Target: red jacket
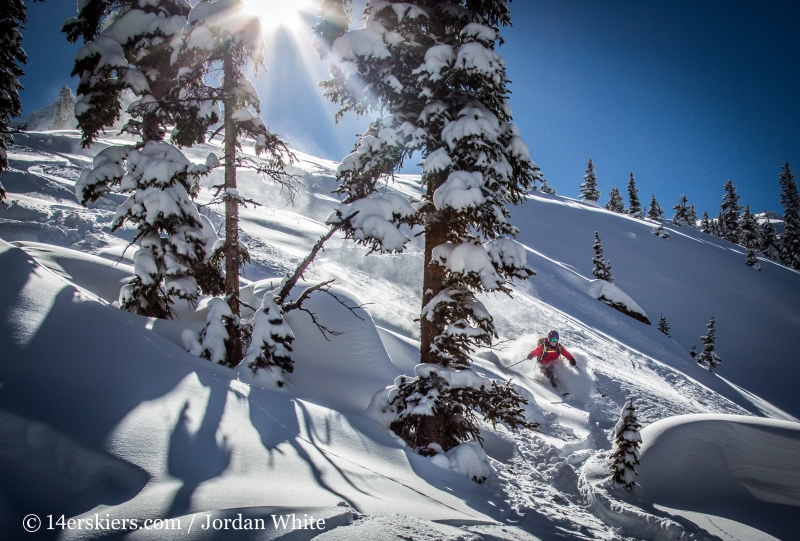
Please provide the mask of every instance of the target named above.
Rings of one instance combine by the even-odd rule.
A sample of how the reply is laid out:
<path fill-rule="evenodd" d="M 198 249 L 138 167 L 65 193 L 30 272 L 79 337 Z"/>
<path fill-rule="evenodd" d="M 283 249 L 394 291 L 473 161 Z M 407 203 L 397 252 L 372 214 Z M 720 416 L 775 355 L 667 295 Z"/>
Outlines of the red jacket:
<path fill-rule="evenodd" d="M 548 346 L 547 350 L 543 357 L 539 360 L 542 364 L 547 365 L 554 363 L 562 354 L 567 359 L 574 362 L 574 357 L 562 346 L 558 345 L 556 349 L 552 349 Z M 542 344 L 528 354 L 527 358 L 530 359 L 542 356 L 545 344 Z"/>

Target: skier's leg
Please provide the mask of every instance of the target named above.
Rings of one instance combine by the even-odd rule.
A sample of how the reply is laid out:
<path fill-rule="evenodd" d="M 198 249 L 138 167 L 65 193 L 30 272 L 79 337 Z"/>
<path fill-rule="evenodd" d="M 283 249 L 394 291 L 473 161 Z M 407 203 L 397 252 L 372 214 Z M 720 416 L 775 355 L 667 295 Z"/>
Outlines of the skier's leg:
<path fill-rule="evenodd" d="M 553 388 L 558 388 L 557 381 L 554 374 L 552 365 L 541 365 L 543 373 L 547 377 L 551 384 Z"/>

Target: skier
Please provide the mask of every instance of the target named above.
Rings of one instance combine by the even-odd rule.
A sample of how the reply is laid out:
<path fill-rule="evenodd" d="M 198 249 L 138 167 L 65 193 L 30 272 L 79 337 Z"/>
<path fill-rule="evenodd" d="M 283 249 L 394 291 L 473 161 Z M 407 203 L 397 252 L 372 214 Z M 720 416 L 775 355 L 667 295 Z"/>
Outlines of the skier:
<path fill-rule="evenodd" d="M 527 359 L 537 358 L 540 369 L 550 382 L 553 387 L 557 389 L 557 381 L 553 372 L 553 366 L 562 354 L 569 362 L 572 366 L 576 366 L 576 361 L 572 355 L 559 343 L 559 335 L 557 331 L 551 330 L 546 339 L 542 338 L 535 349 L 528 354 Z"/>

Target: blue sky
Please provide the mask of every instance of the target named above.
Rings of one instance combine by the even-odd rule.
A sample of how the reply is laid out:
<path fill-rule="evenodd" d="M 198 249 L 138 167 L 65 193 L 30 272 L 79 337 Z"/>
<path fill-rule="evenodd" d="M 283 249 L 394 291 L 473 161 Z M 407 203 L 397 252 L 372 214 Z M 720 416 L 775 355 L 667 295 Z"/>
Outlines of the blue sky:
<path fill-rule="evenodd" d="M 511 3 L 513 27 L 501 31 L 507 42 L 498 51 L 505 57 L 511 84 L 514 118 L 530 148 L 532 156 L 559 194 L 576 197 L 589 156 L 594 160 L 604 203 L 613 185 L 625 192 L 630 172 L 635 174 L 641 202 L 648 203 L 653 192 L 665 210 L 675 204 L 684 193 L 700 212 L 718 213 L 724 183 L 731 178 L 745 202 L 756 211 L 767 209 L 780 211 L 778 173 L 787 159 L 800 172 L 800 4 L 794 2 L 694 1 L 650 2 L 615 0 L 600 2 L 569 0 L 516 0 Z M 326 76 L 327 63 L 317 59 L 311 50 L 307 24 L 291 30 L 273 30 L 268 40 L 267 73 L 256 82 L 263 101 L 262 115 L 272 130 L 286 137 L 294 148 L 337 161 L 351 149 L 356 135 L 368 121 L 351 117 L 333 125 L 334 106 L 325 102 L 315 84 Z M 52 0 L 47 4 L 30 4 L 24 46 L 30 57 L 22 97 L 27 113 L 53 102 L 61 85 L 76 86 L 77 80 L 69 76 L 77 46 L 68 44 L 59 31 L 61 21 L 76 11 L 71 0 Z"/>

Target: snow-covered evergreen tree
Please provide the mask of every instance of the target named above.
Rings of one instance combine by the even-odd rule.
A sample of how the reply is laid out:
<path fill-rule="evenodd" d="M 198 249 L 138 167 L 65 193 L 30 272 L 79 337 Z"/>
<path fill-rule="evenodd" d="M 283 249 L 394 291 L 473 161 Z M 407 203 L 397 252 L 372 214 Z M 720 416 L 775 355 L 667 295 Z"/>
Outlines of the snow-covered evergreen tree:
<path fill-rule="evenodd" d="M 585 181 L 580 187 L 581 197 L 586 200 L 591 201 L 598 201 L 601 194 L 598 188 L 597 179 L 595 172 L 595 168 L 590 156 L 588 163 L 585 176 L 583 177 Z"/>
<path fill-rule="evenodd" d="M 687 208 L 687 224 L 694 229 L 697 229 L 698 225 L 698 219 L 696 211 L 693 204 Z"/>
<path fill-rule="evenodd" d="M 539 187 L 539 191 L 551 195 L 556 195 L 556 189 L 548 184 L 546 178 L 540 175 L 541 183 Z M 535 180 L 532 186 L 535 187 Z"/>
<path fill-rule="evenodd" d="M 595 252 L 595 256 L 592 259 L 594 266 L 592 273 L 596 278 L 613 284 L 614 280 L 611 273 L 611 266 L 610 262 L 604 259 L 600 236 L 598 232 L 595 232 L 595 242 L 593 246 Z"/>
<path fill-rule="evenodd" d="M 704 211 L 700 223 L 700 228 L 701 232 L 708 234 L 714 235 L 716 230 L 715 226 L 709 217 L 707 211 Z"/>
<path fill-rule="evenodd" d="M 8 168 L 7 149 L 13 143 L 11 118 L 21 115 L 22 106 L 19 96 L 19 91 L 23 89 L 18 78 L 25 74 L 21 66 L 27 62 L 27 56 L 22 47 L 22 35 L 20 31 L 27 21 L 26 8 L 23 0 L 3 0 L 0 4 L 0 178 L 4 170 Z M 0 203 L 4 199 L 6 192 L 0 182 Z"/>
<path fill-rule="evenodd" d="M 385 406 L 396 416 L 391 428 L 416 451 L 427 456 L 479 437 L 476 409 L 490 422 L 502 421 L 512 426 L 528 426 L 520 406 L 526 401 L 510 387 L 479 377 L 470 369 L 469 353 L 478 345 L 491 345 L 495 333 L 493 319 L 476 295 L 487 290 L 510 293 L 509 280 L 532 276 L 520 245 L 511 239 L 518 231 L 509 223 L 507 205 L 521 202 L 540 174 L 511 118 L 504 61 L 496 52 L 499 26 L 510 24 L 510 13 L 504 0 L 473 2 L 454 0 L 441 2 L 388 0 L 366 4 L 365 27 L 347 33 L 332 44 L 331 80 L 323 82 L 326 97 L 341 105 L 339 116 L 350 110 L 356 113 L 380 112 L 338 169 L 339 189 L 346 202 L 338 211 L 339 219 L 355 218 L 343 227 L 346 235 L 382 251 L 401 250 L 406 238 L 395 227 L 403 223 L 421 226 L 424 233 L 423 299 L 420 322 L 421 364 L 413 377 L 398 378 Z M 415 212 L 394 194 L 377 194 L 380 180 L 388 178 L 417 150 L 423 157 L 421 181 L 425 192 Z M 380 227 L 362 228 L 365 218 L 379 217 Z"/>
<path fill-rule="evenodd" d="M 224 184 L 217 187 L 218 195 L 225 205 L 225 237 L 216 255 L 225 260 L 225 295 L 232 316 L 225 320 L 227 331 L 225 365 L 236 366 L 242 361 L 249 338 L 246 334 L 248 328 L 240 319 L 239 269 L 250 259 L 246 247 L 239 241 L 238 222 L 239 207 L 247 202 L 237 192 L 236 168 L 249 167 L 288 188 L 290 195 L 295 189 L 295 179 L 285 171 L 293 161 L 293 156 L 280 138 L 269 131 L 259 116 L 260 100 L 255 88 L 244 72 L 249 64 L 257 71 L 263 65 L 264 42 L 258 17 L 240 0 L 203 0 L 194 5 L 188 17 L 189 21 L 172 56 L 172 62 L 185 67 L 179 71 L 178 83 L 185 95 L 221 105 L 223 110 L 224 152 Z M 262 157 L 261 161 L 248 158 L 241 150 L 241 141 L 244 136 L 255 141 L 255 154 Z M 221 75 L 220 87 L 212 87 L 206 82 L 209 75 L 216 72 Z"/>
<path fill-rule="evenodd" d="M 638 190 L 636 187 L 634 175 L 631 172 L 628 187 L 629 207 L 627 210 L 627 214 L 635 218 L 644 219 L 644 214 L 643 209 L 638 197 Z"/>
<path fill-rule="evenodd" d="M 640 464 L 640 453 L 639 448 L 642 442 L 639 430 L 641 426 L 637 419 L 632 396 L 622 409 L 619 419 L 614 428 L 614 449 L 609 458 L 611 462 L 612 480 L 619 487 L 623 487 L 630 491 L 635 485 L 635 477 L 639 474 L 634 467 Z"/>
<path fill-rule="evenodd" d="M 211 260 L 214 237 L 204 225 L 190 199 L 196 194 L 198 178 L 219 164 L 217 157 L 211 154 L 204 165 L 195 166 L 177 148 L 162 141 L 168 124 L 207 123 L 216 119 L 211 106 L 204 107 L 209 113 L 203 117 L 195 102 L 183 101 L 180 106 L 172 106 L 179 66 L 171 64 L 172 42 L 186 22 L 190 7 L 186 0 L 166 0 L 159 2 L 88 0 L 81 4 L 78 17 L 66 20 L 62 28 L 71 42 L 83 37 L 85 44 L 77 53 L 73 73 L 82 76 L 77 90 L 82 95 L 74 108 L 83 137 L 82 146 L 91 145 L 99 134 L 116 122 L 120 115 L 122 92 L 130 92 L 140 99 L 129 108 L 132 118 L 125 130 L 142 138 L 135 146 L 108 147 L 95 157 L 92 169 L 87 169 L 76 184 L 76 194 L 83 205 L 112 192 L 129 195 L 128 201 L 119 208 L 112 227 L 119 228 L 127 221 L 138 226 L 139 251 L 134 255 L 136 278 L 121 291 L 120 306 L 124 309 L 153 317 L 170 317 L 173 300 L 178 297 L 194 303 L 198 293 L 198 277 L 205 293 L 213 294 L 221 289 L 221 273 Z"/>
<path fill-rule="evenodd" d="M 350 0 L 320 0 L 317 15 L 319 19 L 318 23 L 312 28 L 312 32 L 315 36 L 312 45 L 314 49 L 322 59 L 327 58 L 332 50 L 333 42 L 347 31 L 351 20 L 351 10 L 352 8 Z"/>
<path fill-rule="evenodd" d="M 682 194 L 681 200 L 672 208 L 675 210 L 675 214 L 672 220 L 673 225 L 679 226 L 683 224 L 689 224 L 689 211 L 688 200 L 686 196 Z"/>
<path fill-rule="evenodd" d="M 608 210 L 619 213 L 624 213 L 624 202 L 621 194 L 616 187 L 612 187 L 609 193 L 610 198 L 604 207 Z"/>
<path fill-rule="evenodd" d="M 57 130 L 74 129 L 77 122 L 74 114 L 74 110 L 77 98 L 72 92 L 68 85 L 63 85 L 59 93 L 57 101 L 55 103 L 55 110 L 53 123 L 51 129 Z"/>
<path fill-rule="evenodd" d="M 723 234 L 722 237 L 731 242 L 738 243 L 740 239 L 740 228 L 739 223 L 741 207 L 738 203 L 740 196 L 736 194 L 736 188 L 730 179 L 724 186 L 725 192 L 721 206 L 721 221 L 720 225 Z"/>
<path fill-rule="evenodd" d="M 272 378 L 276 385 L 283 386 L 283 374 L 294 372 L 294 363 L 290 354 L 292 350 L 291 345 L 295 337 L 289 325 L 284 319 L 283 310 L 273 292 L 266 292 L 261 307 L 255 314 L 253 319 L 252 338 L 243 361 L 254 374 L 262 370 L 266 370 Z"/>
<path fill-rule="evenodd" d="M 699 364 L 713 373 L 715 368 L 721 364 L 722 360 L 715 351 L 715 322 L 713 313 L 707 327 L 708 331 L 706 335 L 700 337 L 704 349 L 697 355 L 696 360 L 698 364 Z"/>
<path fill-rule="evenodd" d="M 696 347 L 697 346 L 693 345 L 690 352 L 690 356 L 694 359 L 695 359 L 697 355 Z"/>
<path fill-rule="evenodd" d="M 656 199 L 655 195 L 653 193 L 647 216 L 650 219 L 656 221 L 661 221 L 664 217 L 664 213 L 662 209 Z"/>
<path fill-rule="evenodd" d="M 652 233 L 657 236 L 661 238 L 668 239 L 670 236 L 667 230 L 664 228 L 662 223 L 659 223 L 658 226 L 653 229 Z"/>
<path fill-rule="evenodd" d="M 767 258 L 778 263 L 782 261 L 781 254 L 781 245 L 776 230 L 765 211 L 765 217 L 763 222 L 760 227 L 759 234 L 759 251 Z"/>
<path fill-rule="evenodd" d="M 756 255 L 757 250 L 760 248 L 759 237 L 759 226 L 756 216 L 750 210 L 749 204 L 747 204 L 741 217 L 740 226 L 740 240 L 739 244 L 743 246 L 746 250 L 746 264 L 754 267 L 758 270 L 761 270 Z"/>
<path fill-rule="evenodd" d="M 781 237 L 782 261 L 788 266 L 800 270 L 800 195 L 795 181 L 796 175 L 792 174 L 788 160 L 782 167 L 779 179 L 781 188 L 781 204 L 784 208 L 784 231 Z"/>
<path fill-rule="evenodd" d="M 659 321 L 658 326 L 658 330 L 662 332 L 664 334 L 669 337 L 671 337 L 669 324 L 668 323 L 662 312 Z"/>

